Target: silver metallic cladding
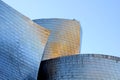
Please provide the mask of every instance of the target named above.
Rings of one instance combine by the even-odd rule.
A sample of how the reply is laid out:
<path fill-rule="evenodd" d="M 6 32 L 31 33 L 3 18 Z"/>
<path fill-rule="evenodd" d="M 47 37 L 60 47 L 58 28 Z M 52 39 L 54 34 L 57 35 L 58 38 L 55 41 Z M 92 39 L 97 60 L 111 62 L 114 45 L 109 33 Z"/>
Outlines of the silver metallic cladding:
<path fill-rule="evenodd" d="M 28 79 L 36 80 L 37 78 L 38 71 L 39 67 L 39 63 L 40 63 L 44 48 L 47 41 L 48 35 L 49 35 L 49 31 L 46 29 L 36 24 L 28 18 L 18 12 L 0 0 L 0 79 L 3 80 L 30 80 Z"/>
<path fill-rule="evenodd" d="M 40 68 L 38 80 L 119 80 L 120 78 L 120 57 L 116 57 L 107 55 L 95 54 L 82 54 L 78 55 L 75 55 L 63 57 L 42 61 Z"/>

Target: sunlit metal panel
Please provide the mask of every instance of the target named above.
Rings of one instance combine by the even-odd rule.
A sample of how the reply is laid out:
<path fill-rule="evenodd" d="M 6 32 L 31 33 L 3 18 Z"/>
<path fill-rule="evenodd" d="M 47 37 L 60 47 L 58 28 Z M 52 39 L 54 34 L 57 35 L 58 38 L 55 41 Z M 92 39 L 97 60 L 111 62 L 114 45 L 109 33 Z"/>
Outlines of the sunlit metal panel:
<path fill-rule="evenodd" d="M 42 26 L 43 26 L 48 29 L 51 30 L 51 34 L 50 35 L 46 46 L 44 51 L 43 60 L 54 58 L 64 56 L 76 54 L 80 53 L 80 27 L 79 22 L 75 20 L 61 19 L 56 19 L 52 18 L 54 19 L 38 19 L 33 21 Z"/>
<path fill-rule="evenodd" d="M 36 80 L 38 72 L 39 66 L 45 45 L 46 44 L 49 33 L 50 32 L 46 29 L 36 24 L 28 18 L 18 12 L 0 0 L 0 80 Z"/>

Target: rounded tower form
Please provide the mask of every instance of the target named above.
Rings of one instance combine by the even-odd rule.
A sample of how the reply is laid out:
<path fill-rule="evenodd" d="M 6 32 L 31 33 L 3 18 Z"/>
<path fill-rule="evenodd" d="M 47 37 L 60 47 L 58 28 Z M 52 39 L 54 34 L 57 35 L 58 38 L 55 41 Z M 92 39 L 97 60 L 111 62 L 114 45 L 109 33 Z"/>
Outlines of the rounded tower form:
<path fill-rule="evenodd" d="M 43 60 L 45 60 L 59 57 L 64 56 L 72 55 L 80 53 L 80 26 L 79 22 L 74 19 L 73 20 L 65 19 L 51 18 L 53 19 L 39 19 L 33 20 L 33 21 L 42 26 L 50 30 L 51 32 L 49 37 L 48 40 L 47 44 L 45 48 L 43 56 Z"/>

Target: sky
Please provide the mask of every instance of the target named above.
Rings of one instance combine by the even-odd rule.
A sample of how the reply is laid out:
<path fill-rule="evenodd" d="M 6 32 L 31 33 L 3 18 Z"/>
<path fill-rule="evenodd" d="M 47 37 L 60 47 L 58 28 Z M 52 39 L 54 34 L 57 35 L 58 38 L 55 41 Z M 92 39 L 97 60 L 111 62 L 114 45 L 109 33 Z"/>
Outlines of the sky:
<path fill-rule="evenodd" d="M 81 49 L 81 53 L 85 53 L 104 54 L 108 55 L 119 56 L 120 58 L 120 0 L 2 0 L 6 3 L 15 9 L 31 19 L 51 18 L 60 18 L 71 19 L 75 19 L 79 21 L 82 28 L 82 38 Z"/>

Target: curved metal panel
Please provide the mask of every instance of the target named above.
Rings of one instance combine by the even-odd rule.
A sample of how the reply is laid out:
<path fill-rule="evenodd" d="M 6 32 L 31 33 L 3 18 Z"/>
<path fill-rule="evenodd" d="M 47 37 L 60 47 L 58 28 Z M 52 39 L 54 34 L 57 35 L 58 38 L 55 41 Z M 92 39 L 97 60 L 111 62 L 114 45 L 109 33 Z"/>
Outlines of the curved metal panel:
<path fill-rule="evenodd" d="M 58 58 L 54 59 L 46 60 L 41 62 L 41 64 L 39 72 L 38 80 L 119 80 L 120 78 L 120 57 L 116 57 L 107 55 L 95 54 L 82 54 L 78 55 L 75 55 L 63 57 Z"/>
<path fill-rule="evenodd" d="M 64 56 L 76 54 L 80 53 L 80 27 L 79 22 L 75 20 L 61 19 L 56 19 L 52 18 L 54 19 L 41 19 L 33 20 L 33 21 L 42 26 L 43 26 L 48 29 L 51 30 L 51 34 L 50 35 L 46 46 L 44 52 L 43 56 L 43 60 L 54 58 Z"/>
<path fill-rule="evenodd" d="M 38 72 L 39 66 L 45 45 L 46 44 L 49 33 L 50 32 L 46 29 L 36 24 L 32 21 L 15 10 L 0 0 L 0 80 L 36 80 Z"/>

